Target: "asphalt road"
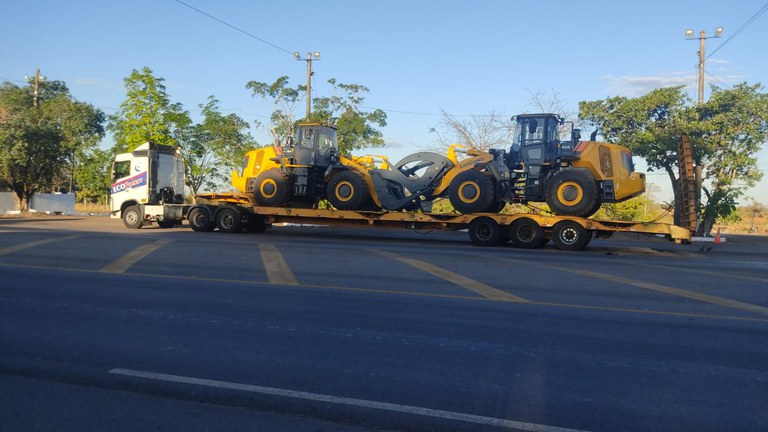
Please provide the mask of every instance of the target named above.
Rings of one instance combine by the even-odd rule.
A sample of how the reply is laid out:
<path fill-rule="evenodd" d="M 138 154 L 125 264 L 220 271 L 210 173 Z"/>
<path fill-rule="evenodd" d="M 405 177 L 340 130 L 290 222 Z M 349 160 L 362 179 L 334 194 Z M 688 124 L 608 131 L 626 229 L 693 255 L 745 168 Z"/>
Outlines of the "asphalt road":
<path fill-rule="evenodd" d="M 639 240 L 629 236 L 592 243 L 582 252 L 473 247 L 462 233 L 433 233 L 317 227 L 276 227 L 262 234 L 195 233 L 186 228 L 126 230 L 120 221 L 102 218 L 0 219 L 0 431 L 178 430 L 189 431 L 361 431 L 374 430 L 691 431 L 768 430 L 768 238 L 732 237 L 709 252 L 656 239 Z"/>

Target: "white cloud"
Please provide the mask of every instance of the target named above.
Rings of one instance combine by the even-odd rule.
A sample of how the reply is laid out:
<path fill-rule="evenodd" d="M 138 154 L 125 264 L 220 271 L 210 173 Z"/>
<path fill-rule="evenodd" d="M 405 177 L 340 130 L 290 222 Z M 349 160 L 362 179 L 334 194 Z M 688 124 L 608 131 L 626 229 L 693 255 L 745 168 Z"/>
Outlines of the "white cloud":
<path fill-rule="evenodd" d="M 652 90 L 659 88 L 683 85 L 687 88 L 694 88 L 697 82 L 697 75 L 676 72 L 674 73 L 664 74 L 653 76 L 620 76 L 622 77 L 609 76 L 601 77 L 608 82 L 608 90 L 610 94 L 632 97 L 638 97 L 646 94 Z"/>

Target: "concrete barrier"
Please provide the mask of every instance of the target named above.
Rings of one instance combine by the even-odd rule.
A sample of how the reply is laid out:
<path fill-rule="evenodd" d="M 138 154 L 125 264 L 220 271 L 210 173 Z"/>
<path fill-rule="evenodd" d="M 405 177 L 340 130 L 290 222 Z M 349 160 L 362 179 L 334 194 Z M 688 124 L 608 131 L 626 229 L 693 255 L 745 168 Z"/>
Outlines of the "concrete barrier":
<path fill-rule="evenodd" d="M 15 194 L 12 192 L 0 192 L 0 214 L 3 214 L 18 210 L 15 199 Z"/>
<path fill-rule="evenodd" d="M 55 213 L 69 215 L 75 214 L 75 193 L 66 194 L 36 193 L 32 198 L 29 206 L 31 211 L 33 210 L 42 213 Z"/>

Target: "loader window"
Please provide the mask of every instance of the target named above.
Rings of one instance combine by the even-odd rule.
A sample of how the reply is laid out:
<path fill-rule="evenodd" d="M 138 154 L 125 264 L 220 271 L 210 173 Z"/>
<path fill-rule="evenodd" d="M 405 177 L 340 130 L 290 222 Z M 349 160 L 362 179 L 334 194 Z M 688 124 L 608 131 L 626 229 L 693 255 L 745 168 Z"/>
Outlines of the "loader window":
<path fill-rule="evenodd" d="M 115 162 L 113 170 L 113 181 L 130 175 L 130 169 L 131 161 L 119 161 Z"/>

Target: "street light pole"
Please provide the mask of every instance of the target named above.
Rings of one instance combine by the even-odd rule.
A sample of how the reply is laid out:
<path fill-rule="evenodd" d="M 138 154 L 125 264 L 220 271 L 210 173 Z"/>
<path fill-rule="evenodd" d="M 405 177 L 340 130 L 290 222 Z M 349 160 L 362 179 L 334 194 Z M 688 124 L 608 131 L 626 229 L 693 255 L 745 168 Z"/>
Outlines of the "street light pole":
<path fill-rule="evenodd" d="M 698 86 L 697 103 L 699 104 L 703 103 L 704 97 L 704 83 L 705 61 L 705 40 L 711 38 L 720 38 L 723 31 L 723 27 L 717 27 L 715 30 L 715 35 L 710 37 L 706 37 L 706 32 L 701 29 L 699 39 L 700 44 L 699 48 L 698 81 Z M 694 34 L 693 30 L 689 29 L 685 33 L 687 39 L 692 40 Z"/>
<path fill-rule="evenodd" d="M 308 52 L 306 59 L 302 59 L 299 52 L 294 52 L 294 56 L 297 61 L 307 61 L 307 89 L 306 112 L 306 118 L 309 119 L 311 112 L 311 76 L 313 75 L 312 68 L 312 62 L 320 60 L 320 52 Z"/>

